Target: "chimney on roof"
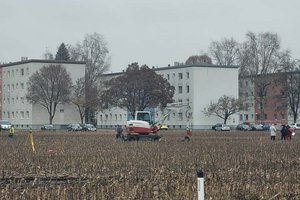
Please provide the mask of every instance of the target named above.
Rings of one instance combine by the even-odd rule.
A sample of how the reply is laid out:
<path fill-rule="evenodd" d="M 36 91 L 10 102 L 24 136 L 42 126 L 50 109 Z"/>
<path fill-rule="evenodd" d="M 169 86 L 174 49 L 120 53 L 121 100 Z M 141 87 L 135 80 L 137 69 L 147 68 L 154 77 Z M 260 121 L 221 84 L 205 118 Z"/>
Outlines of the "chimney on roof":
<path fill-rule="evenodd" d="M 168 64 L 168 68 L 169 67 L 172 65 Z"/>
<path fill-rule="evenodd" d="M 28 57 L 21 57 L 21 61 L 25 61 L 28 60 Z"/>

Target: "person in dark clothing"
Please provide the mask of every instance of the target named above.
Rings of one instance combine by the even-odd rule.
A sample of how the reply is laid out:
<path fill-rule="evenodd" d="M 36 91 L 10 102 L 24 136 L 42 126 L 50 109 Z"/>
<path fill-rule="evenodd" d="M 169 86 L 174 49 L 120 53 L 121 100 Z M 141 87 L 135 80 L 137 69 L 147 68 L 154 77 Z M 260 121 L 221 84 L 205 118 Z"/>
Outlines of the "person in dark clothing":
<path fill-rule="evenodd" d="M 116 139 L 123 139 L 123 135 L 122 132 L 123 134 L 123 129 L 121 125 L 117 125 L 116 132 L 117 132 L 116 137 Z"/>
<path fill-rule="evenodd" d="M 286 140 L 287 139 L 288 131 L 288 127 L 286 125 L 282 125 L 281 134 L 281 140 Z"/>

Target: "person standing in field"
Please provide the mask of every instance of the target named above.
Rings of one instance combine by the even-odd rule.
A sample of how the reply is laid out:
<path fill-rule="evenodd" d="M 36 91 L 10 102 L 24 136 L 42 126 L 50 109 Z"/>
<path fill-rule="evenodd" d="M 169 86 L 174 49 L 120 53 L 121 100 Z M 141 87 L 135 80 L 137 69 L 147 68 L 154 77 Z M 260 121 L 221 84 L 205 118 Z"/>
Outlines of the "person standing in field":
<path fill-rule="evenodd" d="M 291 140 L 292 138 L 292 134 L 294 131 L 294 129 L 292 127 L 288 126 L 288 129 L 287 140 Z"/>
<path fill-rule="evenodd" d="M 12 138 L 15 132 L 14 126 L 12 124 L 11 127 L 9 130 L 9 138 Z"/>
<path fill-rule="evenodd" d="M 273 123 L 270 127 L 271 139 L 272 140 L 274 140 L 275 142 L 276 138 L 276 128 Z"/>
<path fill-rule="evenodd" d="M 288 127 L 286 125 L 282 125 L 281 134 L 281 140 L 286 140 L 288 133 Z"/>
<path fill-rule="evenodd" d="M 122 135 L 123 131 L 123 129 L 121 125 L 117 125 L 116 132 L 117 132 L 116 137 L 116 139 L 123 139 Z"/>
<path fill-rule="evenodd" d="M 190 139 L 191 135 L 192 137 L 192 132 L 189 127 L 190 126 L 187 126 L 186 131 L 186 133 L 184 139 L 181 141 L 188 141 L 189 143 Z"/>

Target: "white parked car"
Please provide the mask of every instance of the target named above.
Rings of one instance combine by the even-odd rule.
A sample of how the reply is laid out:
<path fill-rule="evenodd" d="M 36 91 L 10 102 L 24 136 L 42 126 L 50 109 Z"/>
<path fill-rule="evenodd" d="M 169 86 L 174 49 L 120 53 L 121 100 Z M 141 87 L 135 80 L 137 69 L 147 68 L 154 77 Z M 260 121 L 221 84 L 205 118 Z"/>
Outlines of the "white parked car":
<path fill-rule="evenodd" d="M 300 129 L 300 123 L 292 123 L 294 124 L 290 124 L 289 126 L 295 129 Z"/>
<path fill-rule="evenodd" d="M 5 120 L 0 120 L 1 131 L 2 130 L 9 130 L 11 127 L 11 123 L 9 121 Z"/>
<path fill-rule="evenodd" d="M 230 131 L 230 127 L 225 124 L 223 124 L 220 126 L 215 127 L 215 130 L 218 131 Z"/>

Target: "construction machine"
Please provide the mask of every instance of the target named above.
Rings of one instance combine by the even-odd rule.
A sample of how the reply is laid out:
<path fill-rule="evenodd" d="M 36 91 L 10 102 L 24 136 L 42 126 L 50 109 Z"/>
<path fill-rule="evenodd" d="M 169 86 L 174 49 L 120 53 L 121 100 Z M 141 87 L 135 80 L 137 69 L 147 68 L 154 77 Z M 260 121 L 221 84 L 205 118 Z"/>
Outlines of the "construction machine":
<path fill-rule="evenodd" d="M 126 140 L 132 141 L 132 140 L 136 141 L 143 140 L 151 140 L 156 141 L 160 140 L 162 136 L 158 134 L 156 134 L 160 131 L 161 124 L 163 124 L 165 119 L 175 110 L 185 107 L 187 108 L 186 112 L 187 120 L 191 114 L 189 112 L 191 108 L 190 108 L 189 104 L 175 103 L 173 103 L 168 105 L 165 109 L 166 111 L 164 115 L 158 120 L 154 122 L 152 118 L 151 113 L 150 111 L 136 111 L 135 114 L 134 119 L 132 120 L 127 121 L 126 126 L 126 133 L 127 133 L 124 138 Z"/>

